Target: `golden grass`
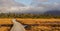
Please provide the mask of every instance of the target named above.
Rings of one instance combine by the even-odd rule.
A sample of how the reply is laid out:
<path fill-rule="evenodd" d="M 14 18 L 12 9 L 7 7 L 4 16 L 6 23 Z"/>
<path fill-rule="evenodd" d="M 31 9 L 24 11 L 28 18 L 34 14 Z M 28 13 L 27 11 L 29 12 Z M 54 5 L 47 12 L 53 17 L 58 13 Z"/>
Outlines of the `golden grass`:
<path fill-rule="evenodd" d="M 28 19 L 21 19 L 21 18 L 16 18 L 18 21 L 21 21 L 22 23 L 24 23 L 24 24 L 35 24 L 37 23 L 40 24 L 40 22 L 56 22 L 57 21 L 57 22 L 60 22 L 60 19 L 31 19 L 31 18 L 30 19 L 28 18 Z M 0 24 L 12 24 L 12 20 L 13 18 L 0 18 Z M 38 30 L 38 29 L 43 29 L 43 28 L 46 29 L 47 28 L 47 29 L 52 29 L 50 27 L 45 27 L 45 26 L 37 26 L 37 27 L 33 27 L 33 30 L 36 30 L 37 29 Z M 8 27 L 0 27 L 0 31 L 8 31 L 9 28 Z M 36 29 L 35 28 L 36 28 Z"/>
<path fill-rule="evenodd" d="M 8 27 L 0 27 L 0 31 L 7 31 L 11 28 Z"/>
<path fill-rule="evenodd" d="M 21 23 L 29 24 L 33 24 L 43 22 L 57 22 L 55 21 L 60 22 L 60 19 L 26 19 L 16 18 L 17 20 L 23 22 Z M 0 18 L 0 24 L 12 24 L 12 19 L 14 18 Z"/>

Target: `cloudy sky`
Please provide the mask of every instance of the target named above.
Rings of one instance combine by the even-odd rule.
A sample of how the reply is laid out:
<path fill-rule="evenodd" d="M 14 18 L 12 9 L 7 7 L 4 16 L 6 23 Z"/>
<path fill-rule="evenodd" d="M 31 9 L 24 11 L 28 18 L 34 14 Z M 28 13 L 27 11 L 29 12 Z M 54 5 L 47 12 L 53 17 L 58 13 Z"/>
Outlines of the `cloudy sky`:
<path fill-rule="evenodd" d="M 0 12 L 8 13 L 9 12 L 20 12 L 24 13 L 33 12 L 45 12 L 49 10 L 60 10 L 60 0 L 0 0 Z"/>

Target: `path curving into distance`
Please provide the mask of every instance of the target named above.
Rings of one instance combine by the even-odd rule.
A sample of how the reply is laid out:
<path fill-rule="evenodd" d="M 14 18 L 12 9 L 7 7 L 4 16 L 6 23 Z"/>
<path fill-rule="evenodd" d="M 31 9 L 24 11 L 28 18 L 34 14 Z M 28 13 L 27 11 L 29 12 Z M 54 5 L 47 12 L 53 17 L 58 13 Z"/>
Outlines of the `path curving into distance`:
<path fill-rule="evenodd" d="M 13 19 L 12 22 L 13 22 L 13 26 L 10 31 L 25 31 L 25 30 L 24 26 L 20 23 L 15 20 L 17 19 Z"/>

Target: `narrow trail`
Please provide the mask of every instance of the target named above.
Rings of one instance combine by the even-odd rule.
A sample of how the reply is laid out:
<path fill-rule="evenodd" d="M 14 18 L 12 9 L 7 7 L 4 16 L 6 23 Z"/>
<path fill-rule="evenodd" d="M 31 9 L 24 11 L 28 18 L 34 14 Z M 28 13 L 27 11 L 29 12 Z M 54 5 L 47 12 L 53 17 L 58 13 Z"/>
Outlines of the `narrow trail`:
<path fill-rule="evenodd" d="M 24 26 L 20 23 L 15 20 L 17 19 L 13 19 L 12 22 L 13 22 L 13 26 L 10 31 L 25 31 L 25 30 Z"/>

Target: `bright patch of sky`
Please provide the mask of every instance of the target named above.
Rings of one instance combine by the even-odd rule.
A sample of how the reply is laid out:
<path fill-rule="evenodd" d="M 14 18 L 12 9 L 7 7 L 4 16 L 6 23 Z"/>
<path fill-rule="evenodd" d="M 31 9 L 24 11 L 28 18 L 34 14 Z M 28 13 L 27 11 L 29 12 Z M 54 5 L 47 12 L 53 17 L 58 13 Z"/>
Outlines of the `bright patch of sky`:
<path fill-rule="evenodd" d="M 14 0 L 17 2 L 22 3 L 28 6 L 32 4 L 30 3 L 35 4 L 41 4 L 39 3 L 45 4 L 49 4 L 56 3 L 60 3 L 60 0 L 49 0 L 46 2 L 40 2 L 33 0 Z"/>
<path fill-rule="evenodd" d="M 60 0 L 47 0 L 50 2 L 60 2 Z"/>
<path fill-rule="evenodd" d="M 15 1 L 26 5 L 30 5 L 32 1 L 33 0 L 15 0 Z"/>

